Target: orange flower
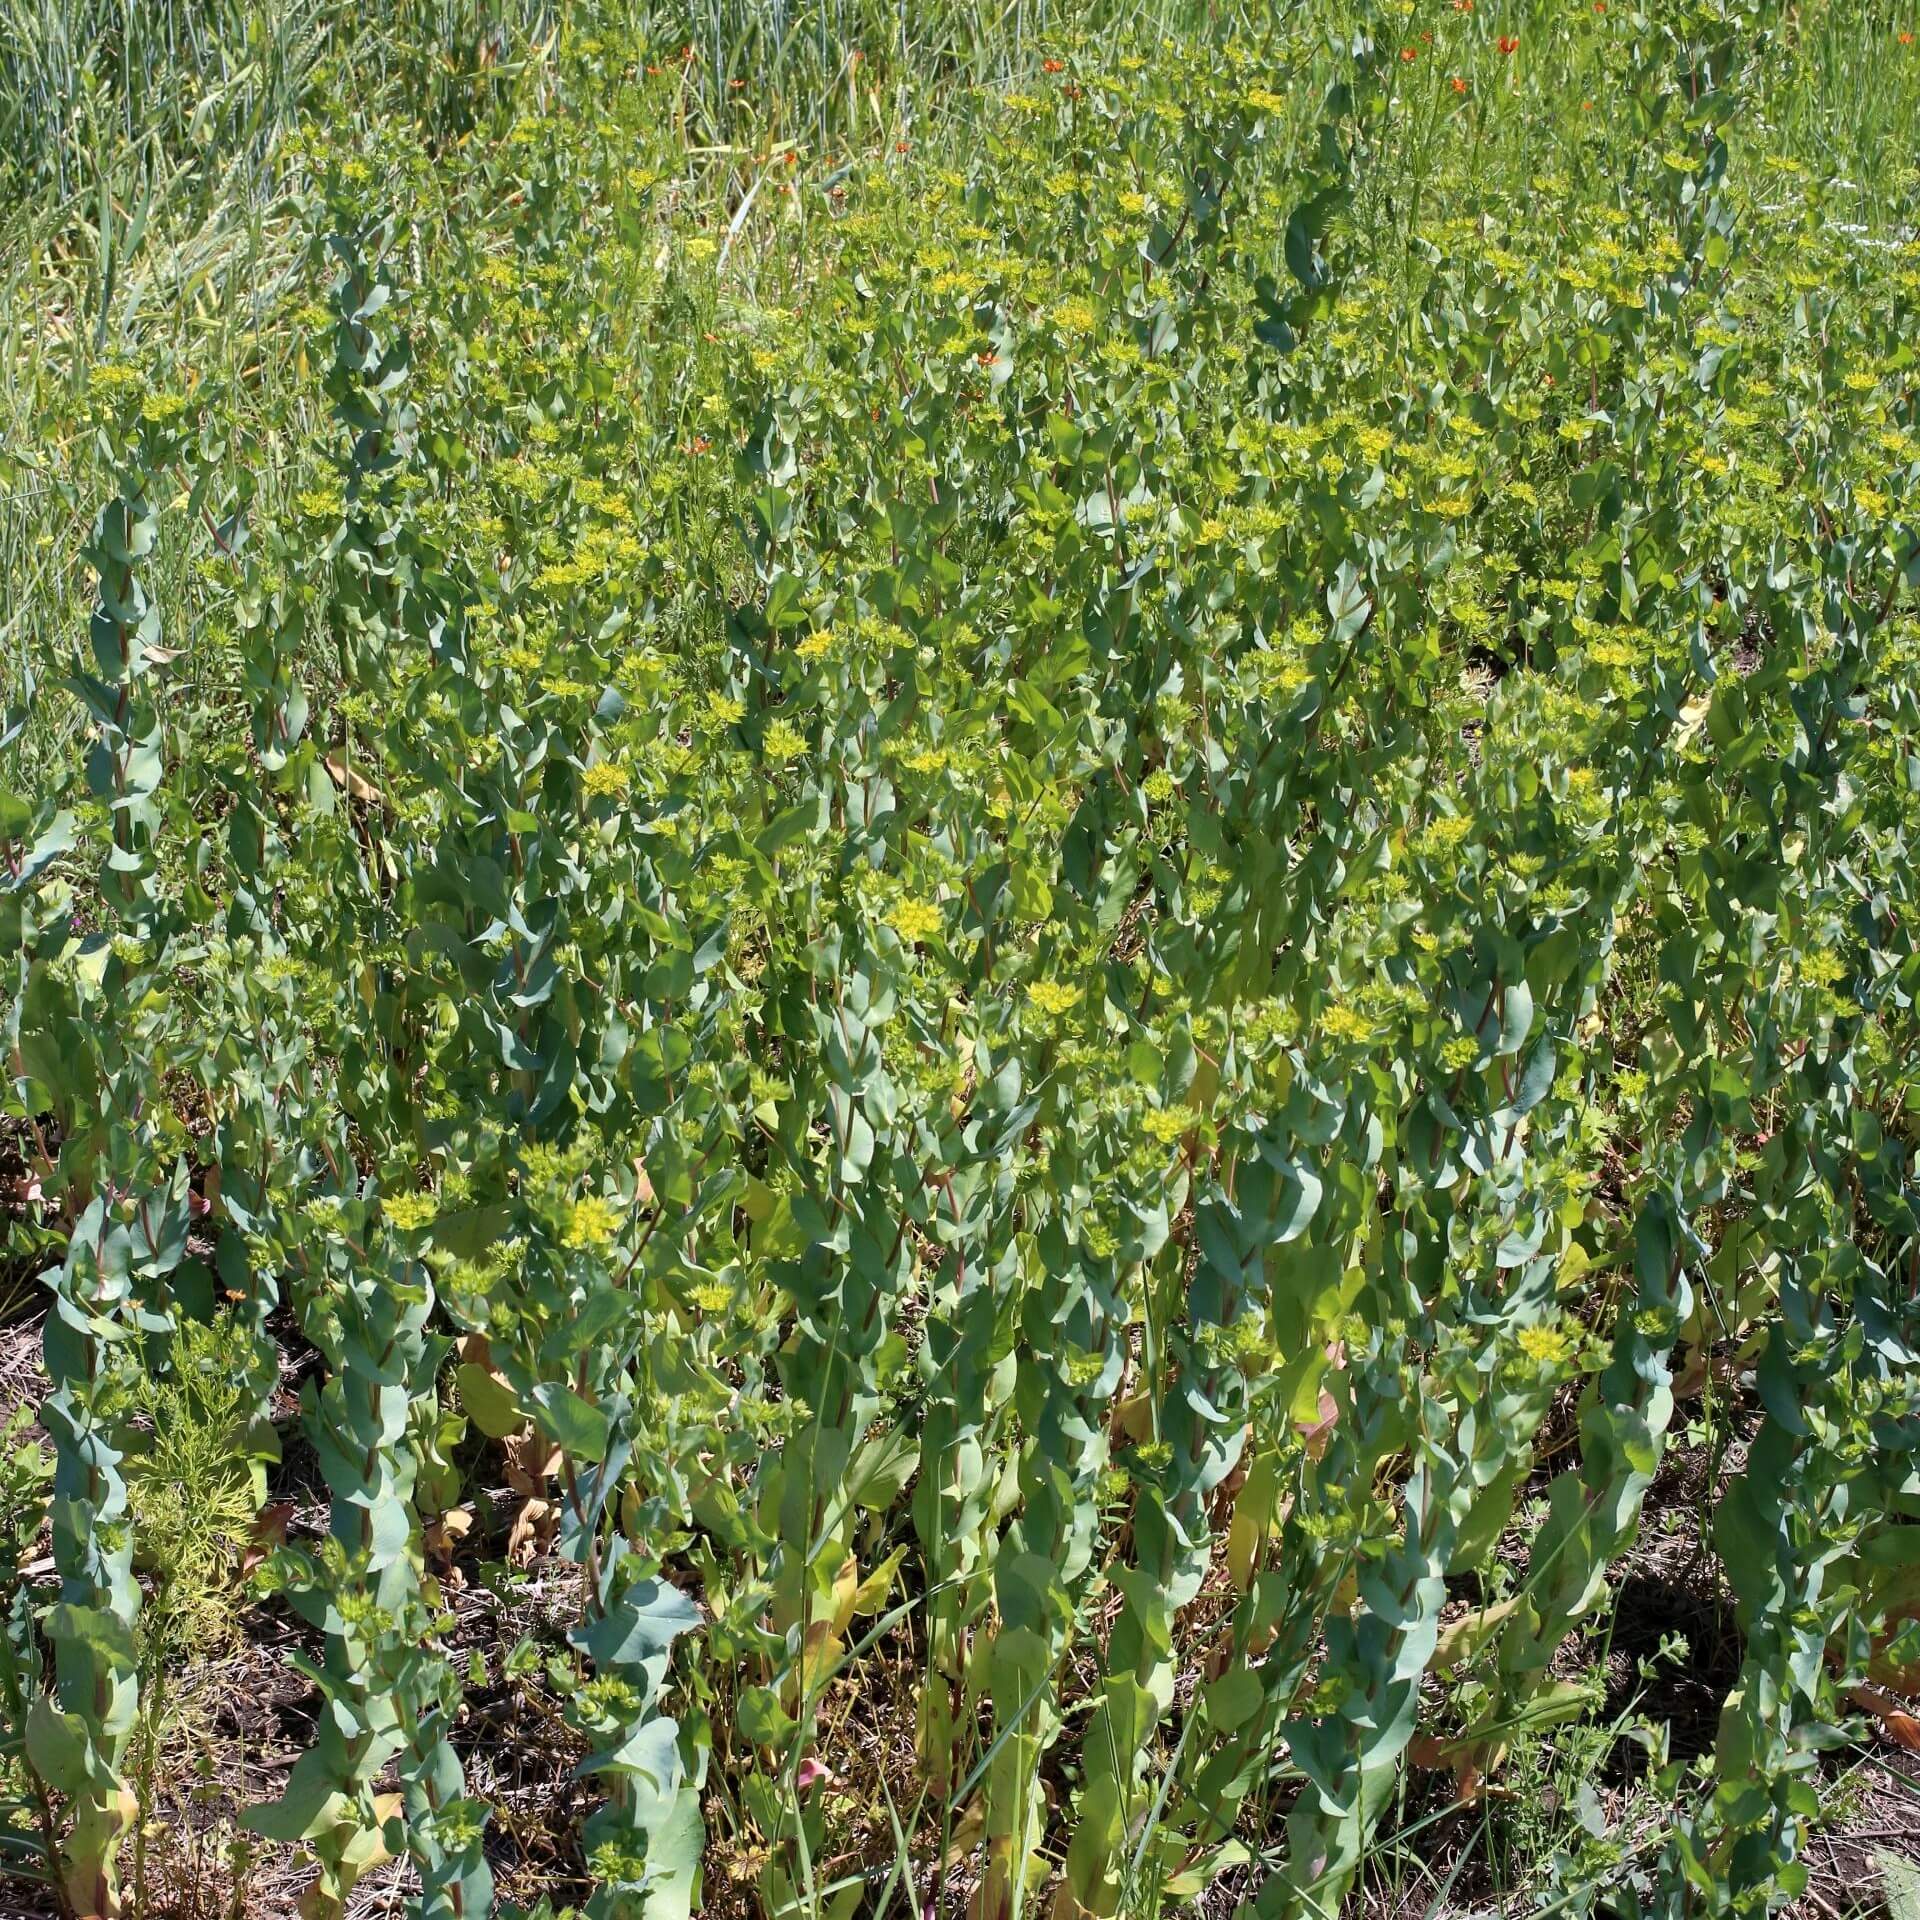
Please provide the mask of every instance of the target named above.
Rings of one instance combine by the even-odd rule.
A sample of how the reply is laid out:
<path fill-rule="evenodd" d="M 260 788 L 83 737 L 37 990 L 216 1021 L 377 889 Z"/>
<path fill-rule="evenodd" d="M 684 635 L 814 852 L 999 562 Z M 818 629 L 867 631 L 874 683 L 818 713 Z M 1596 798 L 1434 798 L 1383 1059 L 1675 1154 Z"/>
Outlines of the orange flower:
<path fill-rule="evenodd" d="M 1470 13 L 1473 8 L 1473 0 L 1452 0 L 1453 10 L 1459 13 Z"/>
<path fill-rule="evenodd" d="M 1460 76 L 1456 75 L 1451 77 L 1451 85 L 1454 92 L 1463 95 L 1468 91 L 1467 82 Z"/>
<path fill-rule="evenodd" d="M 1511 56 L 1518 48 L 1519 40 L 1517 35 L 1501 35 L 1497 41 L 1498 51 L 1504 56 Z"/>
<path fill-rule="evenodd" d="M 1416 60 L 1418 56 L 1416 47 L 1406 45 L 1401 51 L 1400 57 L 1403 62 L 1410 63 Z"/>
<path fill-rule="evenodd" d="M 1055 74 L 1064 71 L 1065 63 L 1057 58 L 1048 58 L 1042 62 L 1042 71 L 1048 74 Z"/>
<path fill-rule="evenodd" d="M 895 141 L 895 151 L 899 154 L 905 154 L 910 151 L 911 142 L 904 139 Z"/>
<path fill-rule="evenodd" d="M 1913 44 L 1914 34 L 1910 31 L 1901 31 L 1898 36 L 1899 43 L 1904 46 Z"/>

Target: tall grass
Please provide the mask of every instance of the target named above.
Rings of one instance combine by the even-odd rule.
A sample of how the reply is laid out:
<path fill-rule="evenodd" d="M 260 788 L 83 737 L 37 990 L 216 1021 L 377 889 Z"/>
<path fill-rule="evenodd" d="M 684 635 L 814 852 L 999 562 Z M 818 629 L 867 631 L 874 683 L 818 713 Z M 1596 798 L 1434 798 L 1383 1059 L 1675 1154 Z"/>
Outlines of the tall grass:
<path fill-rule="evenodd" d="M 1908 0 L 1811 0 L 1782 22 L 1766 108 L 1788 151 L 1808 161 L 1819 159 L 1823 173 L 1840 175 L 1839 193 L 1853 192 L 1855 217 L 1872 229 L 1884 223 L 1898 171 L 1915 165 L 1915 134 L 1920 126 L 1920 17 Z"/>
<path fill-rule="evenodd" d="M 75 424 L 89 366 L 118 354 L 219 384 L 269 500 L 288 413 L 286 298 L 301 268 L 284 201 L 289 179 L 282 143 L 322 97 L 346 104 L 372 143 L 401 131 L 432 144 L 470 131 L 478 107 L 553 42 L 560 14 L 541 0 L 0 0 L 0 705 L 12 711 L 35 681 L 45 685 L 84 631 L 84 592 L 75 558 L 91 483 L 89 445 Z M 71 703 L 42 703 L 7 755 L 4 782 L 20 788 L 71 744 Z M 193 554 L 176 549 L 159 558 L 154 582 L 174 631 L 193 627 Z"/>
<path fill-rule="evenodd" d="M 1007 84 L 1030 67 L 1040 50 L 1066 39 L 1139 43 L 1207 26 L 1224 33 L 1258 34 L 1277 16 L 1298 12 L 1298 5 L 1209 5 L 1190 0 L 877 0 L 683 0 L 683 4 L 636 8 L 629 19 L 641 38 L 656 46 L 691 48 L 696 100 L 711 137 L 728 141 L 772 122 L 778 135 L 829 140 L 858 130 L 863 105 L 876 110 L 884 93 L 900 117 L 916 111 L 928 127 L 967 118 L 972 88 Z"/>
<path fill-rule="evenodd" d="M 371 150 L 396 139 L 433 149 L 481 130 L 487 112 L 544 78 L 556 34 L 594 35 L 635 61 L 682 65 L 679 141 L 689 194 L 743 228 L 732 256 L 744 288 L 758 290 L 754 234 L 772 234 L 770 194 L 751 204 L 765 157 L 791 143 L 821 153 L 891 152 L 898 142 L 959 152 L 973 137 L 981 91 L 1009 88 L 1066 41 L 1149 51 L 1161 37 L 1267 42 L 1279 22 L 1310 8 L 1332 34 L 1359 16 L 1340 0 L 390 0 L 0 0 L 0 705 L 15 705 L 31 672 L 44 681 L 84 627 L 76 503 L 92 497 L 74 399 L 94 356 L 150 351 L 253 397 L 260 479 L 271 492 L 288 344 L 272 332 L 298 265 L 284 211 L 283 139 L 321 100 L 353 121 Z M 1756 2 L 1750 16 L 1752 138 L 1831 179 L 1822 209 L 1881 242 L 1894 178 L 1911 164 L 1920 117 L 1920 46 L 1899 41 L 1915 24 L 1906 0 L 1807 0 L 1789 9 Z M 1464 25 L 1483 40 L 1517 34 L 1521 51 L 1501 77 L 1529 110 L 1482 115 L 1475 170 L 1488 201 L 1512 200 L 1539 169 L 1578 169 L 1604 140 L 1620 41 L 1585 5 L 1562 0 L 1481 0 Z M 1421 223 L 1472 209 L 1433 206 L 1424 185 L 1439 116 L 1463 109 L 1437 59 L 1407 67 L 1354 223 L 1375 264 L 1418 280 Z M 191 569 L 176 553 L 156 580 L 176 628 L 191 609 Z M 1404 23 L 1411 41 L 1444 10 L 1423 0 Z M 36 726 L 19 752 L 64 751 Z"/>
<path fill-rule="evenodd" d="M 70 194 L 94 181 L 101 159 L 120 147 L 152 142 L 174 156 L 200 151 L 261 153 L 295 113 L 324 47 L 330 0 L 7 0 L 0 10 L 0 167 L 12 172 L 12 191 Z"/>

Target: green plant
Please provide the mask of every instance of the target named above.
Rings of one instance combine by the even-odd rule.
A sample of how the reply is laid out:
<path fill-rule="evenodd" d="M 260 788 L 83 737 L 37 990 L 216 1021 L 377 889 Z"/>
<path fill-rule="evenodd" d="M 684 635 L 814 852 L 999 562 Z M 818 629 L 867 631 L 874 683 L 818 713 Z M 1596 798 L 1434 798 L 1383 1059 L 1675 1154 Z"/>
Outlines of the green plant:
<path fill-rule="evenodd" d="M 478 1913 L 506 1862 L 462 1704 L 511 1681 L 589 1783 L 562 1896 L 601 1920 L 689 1913 L 720 1862 L 780 1920 L 967 1896 L 979 1920 L 1152 1914 L 1209 1896 L 1267 1920 L 1330 1914 L 1414 1842 L 1389 1826 L 1416 1761 L 1527 1804 L 1479 1842 L 1501 1887 L 1591 1912 L 1754 1913 L 1796 1892 L 1819 1755 L 1914 1690 L 1914 773 L 1920 524 L 1909 175 L 1860 248 L 1821 141 L 1911 122 L 1920 73 L 1891 66 L 1836 120 L 1844 8 L 1381 8 L 1148 21 L 576 11 L 532 31 L 455 6 L 368 20 L 369 89 L 318 62 L 286 104 L 272 221 L 209 256 L 278 262 L 255 324 L 10 379 L 53 472 L 98 491 L 96 661 L 9 724 L 4 896 L 10 1112 L 43 1164 L 58 1607 L 13 1610 L 32 1784 L 78 1913 L 127 1906 L 117 1857 L 195 1570 L 134 1581 L 180 1485 L 258 1506 L 282 1346 L 304 1354 L 300 1428 L 329 1490 L 324 1539 L 294 1535 L 254 1583 L 314 1635 L 315 1739 L 250 1827 L 308 1857 L 307 1915 L 339 1915 L 404 1853 L 423 1913 Z M 1650 1750 L 1629 1837 L 1543 1804 L 1625 1733 L 1559 1664 L 1634 1558 L 1664 1458 L 1698 1438 L 1709 1499 L 1750 1434 L 1700 1557 L 1735 1597 L 1744 1662 L 1705 1768 Z M 542 1656 L 452 1653 L 450 1583 L 507 1556 L 539 1567 L 567 1610 Z M 912 1704 L 913 1731 L 858 1776 L 847 1745 Z M 192 1398 L 192 1460 L 134 1444 Z M 84 386 L 97 446 L 58 439 Z"/>
<path fill-rule="evenodd" d="M 179 1738 L 169 1683 L 178 1667 L 190 1661 L 216 1661 L 234 1649 L 242 1628 L 244 1593 L 236 1579 L 261 1503 L 260 1437 L 252 1428 L 245 1336 L 226 1321 L 206 1324 L 185 1318 L 176 1325 L 166 1368 L 139 1372 L 128 1385 L 130 1447 L 124 1464 L 130 1511 L 135 1517 L 135 1567 L 147 1577 L 151 1596 L 139 1619 L 136 1642 L 140 1705 L 129 1784 L 143 1811 L 159 1800 L 163 1751 Z M 130 1889 L 136 1911 L 150 1900 L 144 1820 L 135 1827 Z"/>
<path fill-rule="evenodd" d="M 8 1599 L 0 1643 L 0 1704 L 5 1710 L 0 1735 L 0 1855 L 7 1872 L 53 1884 L 58 1874 L 58 1826 L 54 1803 L 25 1746 L 24 1733 L 44 1687 L 32 1621 L 33 1592 L 24 1571 L 46 1515 L 51 1467 L 45 1448 L 28 1436 L 28 1412 L 23 1408 L 10 1413 L 0 1427 L 0 1512 L 6 1516 L 4 1532 L 0 1532 L 0 1590 Z"/>

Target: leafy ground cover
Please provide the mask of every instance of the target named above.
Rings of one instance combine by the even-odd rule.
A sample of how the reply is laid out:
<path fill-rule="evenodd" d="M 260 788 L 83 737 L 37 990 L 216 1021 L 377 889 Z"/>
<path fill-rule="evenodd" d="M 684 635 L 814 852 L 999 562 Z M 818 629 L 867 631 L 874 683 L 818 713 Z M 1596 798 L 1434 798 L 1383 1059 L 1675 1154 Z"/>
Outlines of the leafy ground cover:
<path fill-rule="evenodd" d="M 1880 6 L 1340 4 L 1159 17 L 209 7 L 170 26 L 17 0 L 0 110 L 19 132 L 3 261 L 6 1095 L 0 1845 L 22 1911 L 86 1914 L 1048 1915 L 1912 1912 L 1920 1739 L 1920 1261 L 1912 851 L 1920 796 L 1920 244 L 1910 147 L 1920 50 Z"/>

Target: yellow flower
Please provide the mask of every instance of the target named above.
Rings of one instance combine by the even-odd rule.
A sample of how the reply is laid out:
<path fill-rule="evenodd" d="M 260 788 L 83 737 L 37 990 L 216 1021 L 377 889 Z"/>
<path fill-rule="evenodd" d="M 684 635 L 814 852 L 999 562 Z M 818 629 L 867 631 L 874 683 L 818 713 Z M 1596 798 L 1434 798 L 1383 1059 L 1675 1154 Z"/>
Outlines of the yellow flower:
<path fill-rule="evenodd" d="M 89 374 L 89 389 L 96 396 L 104 396 L 139 386 L 142 377 L 137 369 L 124 363 L 110 362 L 96 366 Z"/>
<path fill-rule="evenodd" d="M 1802 979 L 1817 987 L 1831 987 L 1845 977 L 1847 969 L 1843 960 L 1829 949 L 1816 946 L 1799 957 L 1797 969 Z"/>
<path fill-rule="evenodd" d="M 421 1192 L 403 1192 L 384 1197 L 382 1204 L 384 1215 L 389 1225 L 399 1232 L 416 1231 L 428 1225 L 437 1215 L 437 1202 L 432 1194 Z"/>
<path fill-rule="evenodd" d="M 809 634 L 797 644 L 796 652 L 801 659 L 811 662 L 821 659 L 830 651 L 834 643 L 834 636 L 831 628 L 821 628 Z"/>
<path fill-rule="evenodd" d="M 1163 1146 L 1172 1144 L 1191 1130 L 1198 1120 L 1198 1114 L 1191 1108 L 1181 1104 L 1169 1108 L 1150 1110 L 1142 1118 L 1143 1129 L 1151 1139 Z"/>
<path fill-rule="evenodd" d="M 1028 985 L 1027 996 L 1030 1004 L 1050 1019 L 1060 1019 L 1078 1005 L 1082 996 L 1079 989 L 1057 981 L 1043 980 Z"/>
<path fill-rule="evenodd" d="M 345 506 L 344 493 L 336 484 L 303 490 L 296 494 L 294 503 L 296 510 L 303 518 L 315 520 L 337 519 L 343 514 Z"/>
<path fill-rule="evenodd" d="M 924 942 L 939 934 L 945 922 L 938 907 L 930 902 L 909 898 L 898 902 L 889 917 L 889 922 L 902 939 L 910 943 Z"/>
<path fill-rule="evenodd" d="M 600 761 L 587 768 L 582 775 L 583 788 L 589 797 L 598 798 L 620 796 L 630 787 L 630 775 L 625 768 L 612 761 Z"/>
<path fill-rule="evenodd" d="M 1544 1367 L 1562 1364 L 1571 1354 L 1572 1344 L 1568 1336 L 1559 1330 L 1539 1325 L 1523 1328 L 1518 1335 L 1518 1345 L 1525 1356 Z"/>
<path fill-rule="evenodd" d="M 564 1246 L 575 1249 L 588 1249 L 605 1245 L 612 1240 L 619 1225 L 619 1213 L 612 1203 L 598 1196 L 589 1196 L 569 1204 L 560 1238 Z"/>
<path fill-rule="evenodd" d="M 1458 849 L 1471 832 L 1471 820 L 1467 815 L 1439 815 L 1428 822 L 1412 840 L 1412 851 L 1419 857 L 1430 859 L 1444 859 Z"/>
<path fill-rule="evenodd" d="M 1334 1003 L 1322 1014 L 1320 1023 L 1322 1031 L 1334 1041 L 1359 1044 L 1370 1041 L 1374 1036 L 1374 1025 L 1355 1009 L 1342 1003 Z"/>
<path fill-rule="evenodd" d="M 1061 332 L 1070 336 L 1082 336 L 1092 333 L 1096 324 L 1096 312 L 1091 302 L 1085 298 L 1074 297 L 1063 301 L 1053 309 L 1053 321 Z"/>
<path fill-rule="evenodd" d="M 805 750 L 806 742 L 797 729 L 786 719 L 778 718 L 769 725 L 763 739 L 764 750 L 770 760 L 782 762 L 795 758 Z"/>

